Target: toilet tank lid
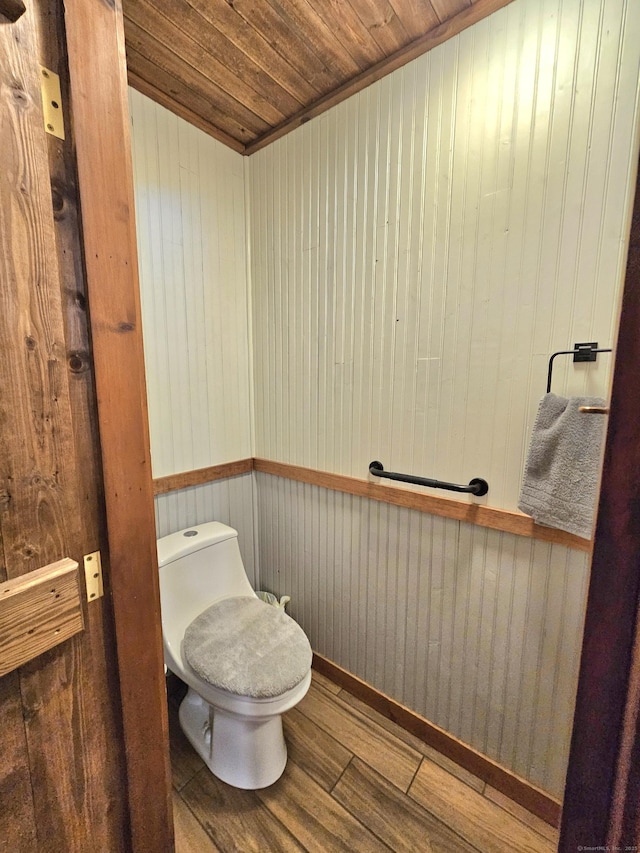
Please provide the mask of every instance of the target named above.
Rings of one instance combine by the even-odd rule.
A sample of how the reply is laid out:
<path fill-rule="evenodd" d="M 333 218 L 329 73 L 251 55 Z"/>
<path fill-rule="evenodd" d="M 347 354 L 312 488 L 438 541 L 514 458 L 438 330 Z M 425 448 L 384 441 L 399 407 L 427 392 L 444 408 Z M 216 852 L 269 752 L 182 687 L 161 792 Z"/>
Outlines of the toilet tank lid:
<path fill-rule="evenodd" d="M 203 524 L 190 527 L 168 535 L 157 540 L 158 565 L 161 567 L 194 552 L 232 538 L 236 538 L 238 534 L 236 530 L 220 522 L 208 522 Z"/>

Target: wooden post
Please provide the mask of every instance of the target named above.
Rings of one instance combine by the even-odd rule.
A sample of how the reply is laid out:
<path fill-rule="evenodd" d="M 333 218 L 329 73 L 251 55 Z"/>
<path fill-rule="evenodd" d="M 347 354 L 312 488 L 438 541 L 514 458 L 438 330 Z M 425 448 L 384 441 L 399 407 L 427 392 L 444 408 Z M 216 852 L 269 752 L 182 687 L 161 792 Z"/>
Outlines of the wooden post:
<path fill-rule="evenodd" d="M 121 5 L 92 0 L 66 0 L 66 16 L 73 122 L 76 141 L 80 199 L 105 493 L 113 601 L 122 705 L 133 851 L 172 851 L 173 839 L 167 711 L 163 663 L 155 525 L 143 354 L 123 26 Z"/>

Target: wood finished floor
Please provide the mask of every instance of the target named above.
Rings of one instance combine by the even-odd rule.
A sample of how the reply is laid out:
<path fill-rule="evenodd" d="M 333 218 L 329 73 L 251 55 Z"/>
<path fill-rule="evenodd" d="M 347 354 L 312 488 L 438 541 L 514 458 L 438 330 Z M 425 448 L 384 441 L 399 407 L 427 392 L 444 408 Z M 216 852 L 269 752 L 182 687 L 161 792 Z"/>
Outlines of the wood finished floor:
<path fill-rule="evenodd" d="M 180 731 L 177 715 L 180 694 L 170 689 L 169 709 L 175 826 L 177 853 L 275 853 L 279 851 L 307 851 L 321 853 L 332 851 L 409 851 L 415 853 L 551 853 L 557 849 L 557 832 L 538 819 L 320 675 L 314 672 L 309 694 L 283 718 L 289 758 L 284 774 L 274 785 L 259 791 L 242 791 L 226 785 L 211 774 Z"/>

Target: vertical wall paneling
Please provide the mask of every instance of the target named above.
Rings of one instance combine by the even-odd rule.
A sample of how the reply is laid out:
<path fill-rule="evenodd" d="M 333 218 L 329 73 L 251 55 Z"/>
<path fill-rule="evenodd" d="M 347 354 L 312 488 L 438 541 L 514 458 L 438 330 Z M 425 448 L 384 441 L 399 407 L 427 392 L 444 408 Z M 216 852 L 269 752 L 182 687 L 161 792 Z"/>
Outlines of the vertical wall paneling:
<path fill-rule="evenodd" d="M 252 456 L 251 427 L 243 158 L 137 92 L 130 90 L 138 236 L 154 476 L 158 477 Z"/>
<path fill-rule="evenodd" d="M 636 139 L 640 58 L 640 7 L 629 0 L 518 0 L 244 160 L 137 93 L 131 92 L 134 156 L 154 476 L 255 456 L 362 478 L 374 457 L 393 469 L 462 482 L 479 475 L 490 481 L 489 506 L 515 510 L 531 425 L 545 388 L 548 355 L 577 341 L 614 342 Z M 316 649 L 551 793 L 562 793 L 584 602 L 587 558 L 583 553 L 259 474 L 156 498 L 157 529 L 162 533 L 215 515 L 241 529 L 243 554 L 256 583 L 292 597 L 291 611 L 308 632 Z M 568 358 L 555 362 L 554 392 L 607 396 L 610 356 L 601 355 L 595 365 L 574 366 Z"/>
<path fill-rule="evenodd" d="M 461 482 L 480 475 L 490 482 L 488 505 L 515 510 L 533 417 L 545 390 L 548 357 L 580 340 L 614 344 L 636 139 L 640 45 L 640 8 L 627 0 L 518 0 L 249 158 L 246 166 L 255 360 L 255 456 L 362 478 L 375 457 L 389 468 Z M 320 652 L 556 796 L 562 794 L 585 595 L 586 556 L 562 547 L 516 537 L 258 475 L 258 518 L 262 584 L 292 596 L 292 608 Z M 569 358 L 555 361 L 554 392 L 607 396 L 611 356 L 602 354 L 595 365 L 574 366 Z"/>
<path fill-rule="evenodd" d="M 253 514 L 254 490 L 253 475 L 247 474 L 221 481 L 156 496 L 155 501 L 157 536 L 163 536 L 180 529 L 214 519 L 232 526 L 238 530 L 240 549 L 249 579 L 253 584 L 258 582 L 255 553 L 256 545 L 254 533 Z"/>
<path fill-rule="evenodd" d="M 249 295 L 246 276 L 245 189 L 243 158 L 134 90 L 130 90 L 135 188 L 153 472 L 157 477 L 253 456 L 249 332 Z M 238 528 L 241 549 L 250 579 L 254 580 L 258 559 L 254 525 L 255 491 L 251 475 L 156 497 L 156 519 L 158 536 L 214 518 Z"/>
<path fill-rule="evenodd" d="M 337 495 L 317 487 L 258 473 L 261 583 L 269 592 L 291 595 L 290 613 L 305 627 L 314 649 L 492 758 L 556 796 L 561 796 L 568 750 L 583 614 L 582 610 L 587 574 L 587 555 L 560 546 L 538 542 L 347 495 Z"/>
<path fill-rule="evenodd" d="M 517 1 L 249 158 L 250 231 L 256 367 L 256 456 L 362 477 L 370 460 L 378 457 L 389 467 L 462 482 L 481 475 L 490 482 L 489 504 L 515 510 L 532 421 L 545 388 L 548 355 L 582 340 L 613 341 L 624 241 L 635 125 L 639 56 L 639 12 L 625 0 Z M 594 366 L 574 366 L 569 358 L 556 361 L 553 389 L 556 393 L 606 395 L 611 357 L 605 353 Z"/>

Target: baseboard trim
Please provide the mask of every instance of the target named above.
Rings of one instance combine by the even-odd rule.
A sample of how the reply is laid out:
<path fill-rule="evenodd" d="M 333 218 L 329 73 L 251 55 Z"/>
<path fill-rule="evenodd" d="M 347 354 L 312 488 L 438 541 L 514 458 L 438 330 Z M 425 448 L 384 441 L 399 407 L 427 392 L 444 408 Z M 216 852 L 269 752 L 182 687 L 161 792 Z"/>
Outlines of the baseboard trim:
<path fill-rule="evenodd" d="M 315 670 L 352 694 L 369 706 L 454 762 L 496 789 L 553 827 L 560 826 L 561 803 L 550 795 L 503 767 L 390 697 L 323 656 L 314 652 L 312 665 Z"/>

